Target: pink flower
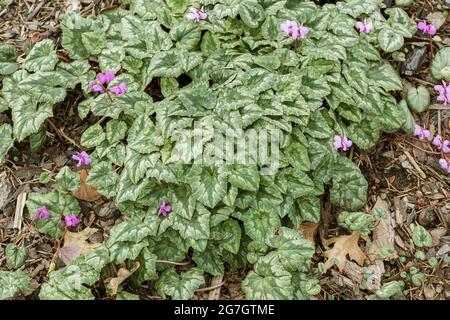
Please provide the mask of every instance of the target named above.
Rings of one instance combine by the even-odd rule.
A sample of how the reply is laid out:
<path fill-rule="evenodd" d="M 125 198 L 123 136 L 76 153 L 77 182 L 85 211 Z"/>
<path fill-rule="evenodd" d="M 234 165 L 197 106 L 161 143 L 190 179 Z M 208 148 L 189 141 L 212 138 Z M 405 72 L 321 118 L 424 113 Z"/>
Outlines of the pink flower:
<path fill-rule="evenodd" d="M 422 21 L 418 23 L 418 26 L 417 26 L 420 31 L 425 34 L 429 34 L 430 36 L 434 36 L 437 32 L 437 28 L 432 24 L 427 24 L 427 22 L 426 21 Z"/>
<path fill-rule="evenodd" d="M 68 214 L 70 215 L 66 215 L 64 218 L 66 226 L 67 227 L 73 227 L 77 226 L 80 222 L 80 219 L 76 216 L 78 215 L 72 214 Z"/>
<path fill-rule="evenodd" d="M 33 220 L 37 220 L 46 219 L 50 218 L 50 215 L 46 207 L 44 206 L 45 207 L 37 208 L 36 209 L 37 213 L 34 215 Z"/>
<path fill-rule="evenodd" d="M 299 26 L 297 22 L 288 20 L 284 22 L 283 22 L 280 26 L 281 31 L 287 36 L 291 36 L 294 40 L 298 38 L 302 38 L 302 39 L 306 37 L 310 30 L 306 27 L 302 25 Z"/>
<path fill-rule="evenodd" d="M 82 165 L 89 165 L 92 161 L 88 153 L 84 151 L 80 152 L 76 152 L 72 157 L 73 160 L 78 161 L 77 165 L 75 166 L 79 167 Z"/>
<path fill-rule="evenodd" d="M 439 164 L 441 168 L 449 173 L 450 173 L 450 166 L 449 162 L 442 158 L 439 160 Z"/>
<path fill-rule="evenodd" d="M 157 215 L 159 216 L 164 215 L 162 216 L 167 217 L 168 215 L 172 210 L 172 208 L 170 204 L 166 204 L 164 201 L 159 207 L 159 209 Z"/>
<path fill-rule="evenodd" d="M 112 71 L 107 69 L 103 75 L 103 73 L 99 73 L 97 76 L 98 82 L 103 85 L 107 85 L 115 79 L 116 77 L 115 73 Z"/>
<path fill-rule="evenodd" d="M 202 6 L 202 8 L 201 9 L 191 8 L 189 12 L 186 16 L 187 19 L 190 20 L 194 20 L 198 22 L 201 20 L 203 20 L 207 19 L 208 15 Z"/>
<path fill-rule="evenodd" d="M 450 104 L 450 83 L 447 85 L 445 81 L 441 81 L 443 85 L 437 85 L 433 88 L 439 93 L 439 96 L 437 98 L 438 101 L 443 102 L 444 105 L 446 106 Z"/>
<path fill-rule="evenodd" d="M 362 21 L 358 21 L 356 24 L 357 29 L 358 27 L 359 32 L 364 33 L 370 33 L 373 27 L 371 22 L 366 22 L 368 23 Z"/>
<path fill-rule="evenodd" d="M 442 137 L 440 135 L 436 135 L 432 141 L 432 144 L 439 150 L 441 150 L 443 146 L 442 141 Z"/>
<path fill-rule="evenodd" d="M 333 144 L 336 149 L 337 150 L 342 149 L 343 151 L 347 151 L 352 145 L 352 141 L 348 139 L 344 136 L 344 137 L 337 135 L 335 135 L 334 138 L 334 142 Z"/>
<path fill-rule="evenodd" d="M 88 87 L 91 92 L 95 92 L 104 93 L 104 89 L 102 85 L 99 84 L 94 81 L 91 80 L 88 85 Z"/>
<path fill-rule="evenodd" d="M 109 90 L 110 92 L 116 95 L 125 94 L 126 92 L 126 84 L 125 82 L 121 82 L 119 85 L 119 86 L 112 88 Z"/>
<path fill-rule="evenodd" d="M 415 126 L 414 135 L 414 136 L 418 136 L 420 140 L 423 140 L 430 137 L 430 135 L 431 135 L 429 130 L 427 130 L 416 124 Z"/>
<path fill-rule="evenodd" d="M 450 153 L 450 141 L 448 140 L 446 140 L 443 142 L 442 151 L 445 153 Z"/>

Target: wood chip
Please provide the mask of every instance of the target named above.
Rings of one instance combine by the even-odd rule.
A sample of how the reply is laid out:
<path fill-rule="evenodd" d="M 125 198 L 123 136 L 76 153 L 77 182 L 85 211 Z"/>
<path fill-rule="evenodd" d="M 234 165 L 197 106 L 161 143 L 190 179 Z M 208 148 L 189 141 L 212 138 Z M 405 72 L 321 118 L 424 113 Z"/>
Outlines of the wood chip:
<path fill-rule="evenodd" d="M 20 231 L 22 227 L 23 217 L 23 212 L 25 205 L 27 194 L 26 192 L 21 192 L 17 198 L 13 228 L 18 229 Z"/>

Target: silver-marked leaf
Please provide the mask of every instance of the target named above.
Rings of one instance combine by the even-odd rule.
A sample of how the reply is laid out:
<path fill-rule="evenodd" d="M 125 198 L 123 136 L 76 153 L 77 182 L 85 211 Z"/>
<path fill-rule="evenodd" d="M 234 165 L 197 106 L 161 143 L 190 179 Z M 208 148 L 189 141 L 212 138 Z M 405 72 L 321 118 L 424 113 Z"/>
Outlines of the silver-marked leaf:
<path fill-rule="evenodd" d="M 20 292 L 24 292 L 29 290 L 30 279 L 27 273 L 20 271 L 11 272 L 11 271 L 0 271 L 0 300 L 4 300 L 6 299 L 13 298 L 16 293 L 20 291 Z"/>
<path fill-rule="evenodd" d="M 178 275 L 174 268 L 168 269 L 162 273 L 155 286 L 157 290 L 162 296 L 169 295 L 174 300 L 188 300 L 192 298 L 196 289 L 205 284 L 205 280 L 203 276 L 203 271 L 199 268 L 194 267 L 185 272 L 180 275 Z"/>
<path fill-rule="evenodd" d="M 6 123 L 0 126 L 0 164 L 2 164 L 8 151 L 12 146 L 14 141 L 12 135 L 12 126 Z"/>
<path fill-rule="evenodd" d="M 28 255 L 27 248 L 22 246 L 20 247 L 12 243 L 11 243 L 6 246 L 5 250 L 6 264 L 9 269 L 17 269 L 23 266 Z"/>
<path fill-rule="evenodd" d="M 90 148 L 96 147 L 97 146 L 101 144 L 105 139 L 106 135 L 103 129 L 100 125 L 101 124 L 95 124 L 91 126 L 82 134 L 80 143 L 85 147 Z"/>
<path fill-rule="evenodd" d="M 79 188 L 80 186 L 80 176 L 76 173 L 72 171 L 69 167 L 65 166 L 63 168 L 62 167 L 56 177 L 56 181 L 58 184 L 62 189 L 63 190 L 67 190 L 72 191 Z"/>
<path fill-rule="evenodd" d="M 35 44 L 27 56 L 23 63 L 23 68 L 24 68 L 31 72 L 44 71 L 49 71 L 53 70 L 58 60 L 53 41 L 49 39 L 46 39 Z"/>

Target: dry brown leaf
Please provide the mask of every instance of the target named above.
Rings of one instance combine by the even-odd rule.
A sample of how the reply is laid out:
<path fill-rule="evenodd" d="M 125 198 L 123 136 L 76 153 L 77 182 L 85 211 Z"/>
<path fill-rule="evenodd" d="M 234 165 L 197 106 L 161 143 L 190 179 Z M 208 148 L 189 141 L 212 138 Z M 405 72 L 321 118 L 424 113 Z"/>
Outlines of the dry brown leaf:
<path fill-rule="evenodd" d="M 442 227 L 440 227 L 430 231 L 430 232 L 432 239 L 432 246 L 436 246 L 439 245 L 441 237 L 445 235 L 447 233 L 447 229 Z"/>
<path fill-rule="evenodd" d="M 78 199 L 80 200 L 87 201 L 95 201 L 101 198 L 102 196 L 101 194 L 97 192 L 96 188 L 93 187 L 86 184 L 86 180 L 89 172 L 87 169 L 83 169 L 79 171 L 78 172 L 78 173 L 80 177 L 80 186 L 81 187 L 76 190 L 72 191 L 72 195 Z"/>
<path fill-rule="evenodd" d="M 323 254 L 327 259 L 325 265 L 326 271 L 334 265 L 336 265 L 341 273 L 344 269 L 347 255 L 353 260 L 357 262 L 360 265 L 362 265 L 366 257 L 363 251 L 359 248 L 358 241 L 360 236 L 358 232 L 354 232 L 350 235 L 345 235 L 332 238 L 328 239 L 326 242 L 327 245 L 335 243 L 332 249 L 326 250 Z"/>
<path fill-rule="evenodd" d="M 107 288 L 111 291 L 111 295 L 116 295 L 119 287 L 123 282 L 127 279 L 140 267 L 140 263 L 136 261 L 133 268 L 130 270 L 125 269 L 127 268 L 120 268 L 117 274 L 117 277 L 109 279 L 107 285 L 106 283 Z"/>
<path fill-rule="evenodd" d="M 312 222 L 305 222 L 301 224 L 299 229 L 305 238 L 314 244 L 315 244 L 315 237 L 317 233 L 319 225 L 319 224 Z"/>
<path fill-rule="evenodd" d="M 79 256 L 81 256 L 93 251 L 101 245 L 100 243 L 94 244 L 90 243 L 87 241 L 89 237 L 98 231 L 98 229 L 91 228 L 87 227 L 83 231 L 79 232 L 71 232 L 67 231 L 64 236 L 64 246 L 58 250 L 58 256 L 66 265 Z"/>

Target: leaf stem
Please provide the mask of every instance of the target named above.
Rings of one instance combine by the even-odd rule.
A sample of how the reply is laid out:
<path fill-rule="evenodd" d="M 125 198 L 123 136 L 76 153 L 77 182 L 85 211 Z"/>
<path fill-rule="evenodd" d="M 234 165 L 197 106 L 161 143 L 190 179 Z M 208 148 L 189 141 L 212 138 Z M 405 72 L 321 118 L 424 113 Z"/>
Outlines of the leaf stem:
<path fill-rule="evenodd" d="M 156 263 L 162 263 L 174 265 L 181 266 L 186 266 L 192 263 L 190 261 L 182 262 L 177 262 L 166 260 L 156 260 Z"/>

